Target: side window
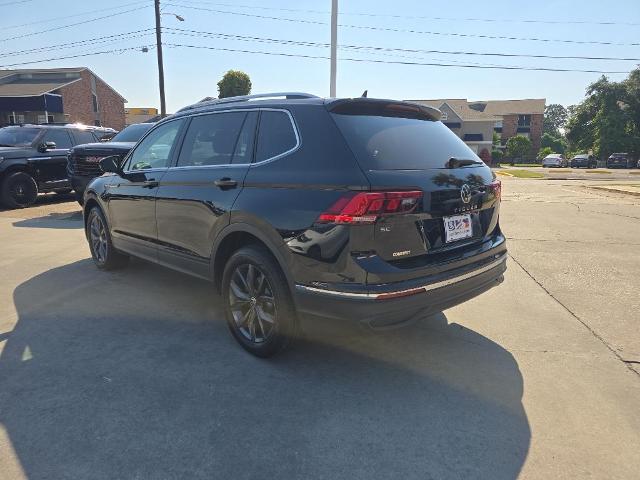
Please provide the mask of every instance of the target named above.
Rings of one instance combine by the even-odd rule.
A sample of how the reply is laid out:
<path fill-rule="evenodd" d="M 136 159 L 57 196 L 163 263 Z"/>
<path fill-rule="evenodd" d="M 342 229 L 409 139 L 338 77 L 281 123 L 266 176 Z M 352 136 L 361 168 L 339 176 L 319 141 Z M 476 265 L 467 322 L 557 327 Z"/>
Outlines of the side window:
<path fill-rule="evenodd" d="M 86 130 L 75 130 L 72 132 L 75 138 L 75 145 L 81 144 L 94 143 L 96 142 L 94 135 L 90 131 Z"/>
<path fill-rule="evenodd" d="M 44 137 L 43 142 L 54 142 L 57 149 L 69 149 L 72 147 L 72 143 L 68 133 L 65 129 L 53 128 L 47 131 Z"/>
<path fill-rule="evenodd" d="M 173 120 L 160 126 L 154 130 L 146 137 L 141 141 L 129 157 L 127 167 L 124 169 L 130 171 L 154 168 L 163 168 L 168 167 L 173 146 L 184 120 Z"/>
<path fill-rule="evenodd" d="M 225 113 L 217 113 L 192 117 L 178 160 L 177 166 L 199 166 L 222 165 L 231 163 L 232 155 L 246 115 L 246 112 L 229 112 Z"/>
<path fill-rule="evenodd" d="M 258 134 L 256 160 L 258 162 L 269 159 L 286 152 L 294 148 L 297 142 L 295 133 L 290 118 L 285 112 L 275 111 L 261 111 L 260 124 Z"/>
<path fill-rule="evenodd" d="M 251 163 L 253 152 L 256 124 L 257 126 L 258 112 L 252 111 L 247 114 L 241 131 L 237 141 L 232 161 L 235 164 L 246 164 Z"/>

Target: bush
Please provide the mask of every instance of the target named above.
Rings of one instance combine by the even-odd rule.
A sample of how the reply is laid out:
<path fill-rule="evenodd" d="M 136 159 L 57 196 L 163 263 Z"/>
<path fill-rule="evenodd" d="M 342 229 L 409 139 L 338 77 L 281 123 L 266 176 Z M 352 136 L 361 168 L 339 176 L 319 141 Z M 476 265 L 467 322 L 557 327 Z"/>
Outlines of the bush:
<path fill-rule="evenodd" d="M 491 153 L 492 159 L 494 163 L 498 163 L 503 159 L 504 155 L 502 151 L 502 150 L 493 149 Z"/>
<path fill-rule="evenodd" d="M 250 94 L 252 85 L 249 76 L 245 73 L 241 71 L 229 70 L 217 84 L 219 92 L 219 98 L 224 98 L 236 96 L 248 95 Z"/>
<path fill-rule="evenodd" d="M 524 136 L 520 135 L 516 135 L 516 136 L 509 138 L 506 145 L 506 152 L 508 156 L 514 159 L 521 159 L 525 157 L 530 151 L 532 145 L 530 139 Z"/>
<path fill-rule="evenodd" d="M 551 147 L 543 147 L 538 153 L 538 158 L 539 160 L 543 159 L 548 155 L 555 153 Z"/>

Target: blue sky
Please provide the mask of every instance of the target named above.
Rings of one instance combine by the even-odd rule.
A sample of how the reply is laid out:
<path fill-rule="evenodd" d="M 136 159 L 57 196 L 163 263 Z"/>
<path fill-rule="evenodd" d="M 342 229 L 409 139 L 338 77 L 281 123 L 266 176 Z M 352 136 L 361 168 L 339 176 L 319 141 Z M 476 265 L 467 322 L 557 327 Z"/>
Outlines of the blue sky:
<path fill-rule="evenodd" d="M 518 2 L 509 0 L 482 2 L 464 0 L 441 2 L 406 0 L 382 2 L 343 0 L 340 5 L 338 44 L 411 50 L 435 50 L 572 56 L 640 58 L 640 42 L 640 0 L 622 0 L 608 3 L 592 0 Z M 492 57 L 427 53 L 338 50 L 338 96 L 358 96 L 367 88 L 370 96 L 390 98 L 466 98 L 471 99 L 546 98 L 548 103 L 574 104 L 582 100 L 586 86 L 601 75 L 597 73 L 514 71 L 354 62 L 345 58 L 426 63 L 483 64 L 616 71 L 630 71 L 639 61 L 620 61 Z M 78 0 L 0 0 L 0 66 L 86 53 L 153 45 L 156 40 L 151 29 L 125 37 L 102 39 L 103 43 L 78 45 L 52 50 L 45 49 L 56 45 L 152 28 L 154 24 L 153 0 L 121 0 L 93 2 Z M 217 95 L 216 83 L 227 69 L 240 69 L 251 75 L 254 93 L 276 91 L 305 91 L 327 97 L 329 88 L 329 59 L 274 56 L 206 49 L 168 46 L 164 48 L 167 106 L 169 113 L 202 97 Z M 329 13 L 331 1 L 237 0 L 163 0 L 163 26 L 203 32 L 327 44 L 330 40 Z M 152 48 L 145 54 L 138 48 L 115 53 L 49 61 L 10 68 L 40 68 L 87 65 L 128 99 L 128 106 L 158 106 L 156 53 Z M 274 44 L 218 37 L 164 33 L 164 43 L 325 57 L 329 56 L 329 47 Z M 613 45 L 495 39 L 446 35 L 450 33 L 616 43 L 628 45 Z M 562 22 L 616 22 L 612 25 L 565 23 L 530 23 L 521 20 L 538 20 Z M 68 28 L 57 28 L 98 17 L 108 17 Z M 43 50 L 15 55 L 16 51 L 38 48 Z M 621 80 L 625 74 L 609 74 L 610 79 Z M 186 20 L 180 23 L 170 13 L 180 14 Z M 477 17 L 494 21 L 464 20 Z"/>

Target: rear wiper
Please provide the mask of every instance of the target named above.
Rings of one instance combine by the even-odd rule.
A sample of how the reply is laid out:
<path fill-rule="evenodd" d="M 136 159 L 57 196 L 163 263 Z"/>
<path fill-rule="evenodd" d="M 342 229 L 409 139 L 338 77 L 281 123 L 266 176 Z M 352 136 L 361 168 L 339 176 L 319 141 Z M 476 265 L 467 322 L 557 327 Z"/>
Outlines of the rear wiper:
<path fill-rule="evenodd" d="M 445 168 L 453 169 L 471 165 L 479 165 L 484 162 L 472 159 L 463 159 L 452 157 L 445 163 Z"/>

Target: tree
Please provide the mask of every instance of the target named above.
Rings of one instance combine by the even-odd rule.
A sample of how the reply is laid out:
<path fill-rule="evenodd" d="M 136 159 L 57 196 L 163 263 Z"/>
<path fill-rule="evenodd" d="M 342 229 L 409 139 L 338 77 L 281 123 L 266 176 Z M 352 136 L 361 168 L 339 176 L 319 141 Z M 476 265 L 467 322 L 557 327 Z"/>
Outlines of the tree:
<path fill-rule="evenodd" d="M 508 139 L 506 146 L 507 154 L 510 158 L 515 159 L 520 159 L 526 156 L 530 151 L 532 145 L 530 139 L 521 135 L 517 135 Z"/>
<path fill-rule="evenodd" d="M 640 152 L 640 101 L 638 97 L 640 90 L 640 67 L 631 72 L 628 78 L 622 82 L 611 82 L 604 76 L 587 87 L 586 97 L 582 102 L 570 110 L 570 116 L 566 125 L 567 131 L 567 139 L 572 151 L 584 151 L 593 150 L 596 155 L 601 158 L 606 158 L 615 151 L 629 152 L 636 155 Z"/>
<path fill-rule="evenodd" d="M 228 70 L 217 84 L 219 93 L 219 98 L 224 98 L 245 95 L 250 95 L 252 84 L 249 76 L 245 72 L 234 70 Z"/>
<path fill-rule="evenodd" d="M 552 151 L 552 153 L 559 153 L 564 154 L 566 149 L 566 141 L 561 137 L 556 137 L 548 133 L 543 133 L 541 140 L 541 148 L 550 148 Z"/>
<path fill-rule="evenodd" d="M 561 136 L 561 129 L 565 126 L 568 115 L 567 109 L 559 104 L 550 104 L 545 107 L 543 126 L 543 132 L 550 134 L 555 137 Z"/>

